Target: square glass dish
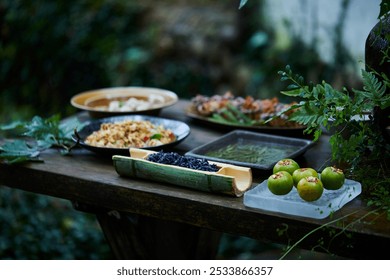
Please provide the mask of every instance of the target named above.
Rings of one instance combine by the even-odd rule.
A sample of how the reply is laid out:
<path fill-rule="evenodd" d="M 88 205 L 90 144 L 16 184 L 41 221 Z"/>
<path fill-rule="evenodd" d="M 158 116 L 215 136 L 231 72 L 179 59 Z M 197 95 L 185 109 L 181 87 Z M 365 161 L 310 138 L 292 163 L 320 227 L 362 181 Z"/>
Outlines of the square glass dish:
<path fill-rule="evenodd" d="M 302 154 L 313 145 L 313 141 L 305 139 L 287 137 L 254 132 L 243 130 L 235 130 L 226 134 L 218 139 L 198 147 L 186 153 L 187 156 L 193 156 L 198 158 L 202 158 L 213 161 L 217 161 L 230 164 L 248 167 L 260 170 L 268 170 L 272 169 L 276 162 L 284 158 L 294 158 Z"/>
<path fill-rule="evenodd" d="M 312 202 L 307 202 L 300 198 L 295 187 L 293 187 L 292 191 L 285 195 L 275 195 L 270 192 L 267 186 L 267 180 L 247 191 L 244 195 L 244 205 L 248 207 L 298 216 L 318 219 L 322 219 L 327 217 L 341 208 L 356 197 L 363 191 L 360 183 L 352 180 L 346 179 L 344 184 L 339 190 L 327 190 L 325 189 L 320 199 Z"/>

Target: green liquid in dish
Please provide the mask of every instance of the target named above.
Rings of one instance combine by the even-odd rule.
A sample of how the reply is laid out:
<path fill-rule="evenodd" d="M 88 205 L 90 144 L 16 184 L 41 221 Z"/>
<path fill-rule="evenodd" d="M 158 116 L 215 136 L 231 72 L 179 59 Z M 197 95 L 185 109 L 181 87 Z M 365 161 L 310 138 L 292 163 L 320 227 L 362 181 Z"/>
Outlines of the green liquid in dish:
<path fill-rule="evenodd" d="M 266 145 L 268 146 L 262 145 L 262 146 L 254 144 L 231 144 L 213 151 L 209 151 L 204 155 L 211 157 L 241 162 L 245 162 L 255 164 L 260 164 L 260 165 L 272 163 L 284 158 L 295 151 L 297 147 L 288 146 Z"/>

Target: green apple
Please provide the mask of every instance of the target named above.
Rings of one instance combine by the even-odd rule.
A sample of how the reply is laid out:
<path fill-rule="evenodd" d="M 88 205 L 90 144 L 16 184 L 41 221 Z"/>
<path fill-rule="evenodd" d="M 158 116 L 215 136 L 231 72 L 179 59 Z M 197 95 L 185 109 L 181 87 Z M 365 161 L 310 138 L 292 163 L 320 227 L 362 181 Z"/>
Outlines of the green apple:
<path fill-rule="evenodd" d="M 303 178 L 299 181 L 296 187 L 297 187 L 297 191 L 299 196 L 304 200 L 310 202 L 318 200 L 322 195 L 324 190 L 324 189 L 323 185 L 321 181 L 318 177 L 311 176 Z"/>
<path fill-rule="evenodd" d="M 268 179 L 267 185 L 269 190 L 274 194 L 277 195 L 283 195 L 287 194 L 292 190 L 293 186 L 293 180 L 291 174 L 286 171 L 281 171 L 271 175 Z"/>
<path fill-rule="evenodd" d="M 336 190 L 340 189 L 343 185 L 345 181 L 345 176 L 342 170 L 335 167 L 326 167 L 321 173 L 321 180 L 325 189 L 332 190 Z"/>
<path fill-rule="evenodd" d="M 312 168 L 299 168 L 294 171 L 292 175 L 294 183 L 294 186 L 297 186 L 298 182 L 302 179 L 306 177 L 312 176 L 313 177 L 317 177 L 318 179 L 318 175 L 317 171 Z"/>
<path fill-rule="evenodd" d="M 295 161 L 292 159 L 283 159 L 281 160 L 280 160 L 275 164 L 273 168 L 273 172 L 274 174 L 280 171 L 286 171 L 290 173 L 292 175 L 295 170 L 300 168 L 299 164 Z"/>

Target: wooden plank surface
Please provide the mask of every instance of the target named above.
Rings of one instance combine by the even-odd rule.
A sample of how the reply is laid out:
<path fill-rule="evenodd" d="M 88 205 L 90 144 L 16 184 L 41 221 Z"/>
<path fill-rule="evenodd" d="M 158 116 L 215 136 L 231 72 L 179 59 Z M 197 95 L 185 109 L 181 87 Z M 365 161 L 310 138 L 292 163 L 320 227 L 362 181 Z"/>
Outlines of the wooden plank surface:
<path fill-rule="evenodd" d="M 321 220 L 311 219 L 248 208 L 243 205 L 243 199 L 219 194 L 214 194 L 183 188 L 173 185 L 138 179 L 122 178 L 115 171 L 111 158 L 100 157 L 93 153 L 82 149 L 75 149 L 70 156 L 63 156 L 53 148 L 42 153 L 43 163 L 32 163 L 16 166 L 0 165 L 0 184 L 37 193 L 61 198 L 99 209 L 113 210 L 123 213 L 130 213 L 172 222 L 177 222 L 218 232 L 223 232 L 250 237 L 264 241 L 291 244 L 322 225 L 332 223 L 328 226 L 340 235 L 336 237 L 329 236 L 326 231 L 317 230 L 300 244 L 301 248 L 311 249 L 322 239 L 327 240 L 334 239 L 330 244 L 328 250 L 342 256 L 354 258 L 378 258 L 378 248 L 390 246 L 390 223 L 384 214 L 371 214 L 359 196 L 331 217 Z M 183 153 L 205 143 L 213 140 L 227 132 L 200 125 L 185 116 L 184 110 L 189 103 L 181 101 L 177 104 L 164 110 L 161 116 L 185 121 L 191 126 L 191 132 L 187 139 L 175 147 L 175 151 Z M 326 135 L 312 148 L 298 158 L 299 164 L 319 169 L 329 159 L 330 153 L 328 139 Z M 269 176 L 266 172 L 253 173 L 253 186 Z M 279 236 L 277 231 L 286 228 L 286 234 Z M 338 222 L 330 223 L 346 215 L 347 217 Z"/>

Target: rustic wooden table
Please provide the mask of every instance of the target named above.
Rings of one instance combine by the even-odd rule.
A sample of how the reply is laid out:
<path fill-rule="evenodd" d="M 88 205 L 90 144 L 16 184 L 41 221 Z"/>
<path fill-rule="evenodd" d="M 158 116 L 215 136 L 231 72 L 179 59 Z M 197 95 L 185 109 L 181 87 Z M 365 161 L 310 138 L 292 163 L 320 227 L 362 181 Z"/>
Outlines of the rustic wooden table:
<path fill-rule="evenodd" d="M 116 173 L 110 158 L 101 157 L 85 149 L 75 149 L 70 156 L 63 156 L 53 148 L 42 153 L 43 163 L 31 163 L 13 166 L 0 164 L 0 184 L 40 194 L 62 198 L 71 201 L 76 209 L 96 214 L 99 222 L 116 258 L 121 259 L 210 259 L 215 257 L 221 232 L 253 238 L 266 242 L 285 244 L 293 244 L 312 231 L 314 231 L 299 243 L 299 247 L 321 251 L 328 250 L 332 253 L 343 257 L 355 259 L 376 259 L 388 256 L 379 253 L 382 248 L 390 248 L 390 222 L 384 213 L 372 213 L 360 196 L 326 219 L 313 219 L 248 208 L 243 203 L 243 199 L 224 195 L 207 193 L 167 184 L 163 184 L 147 180 L 123 178 Z M 162 111 L 161 117 L 171 118 L 187 122 L 191 128 L 191 134 L 173 149 L 182 154 L 200 145 L 218 138 L 228 131 L 210 127 L 186 117 L 185 109 L 189 102 L 182 101 Z M 302 165 L 320 169 L 330 157 L 329 137 L 325 135 L 316 144 L 296 160 Z M 269 176 L 269 172 L 260 173 L 253 172 L 253 184 L 257 184 Z M 284 234 L 277 234 L 281 230 L 285 230 Z"/>

